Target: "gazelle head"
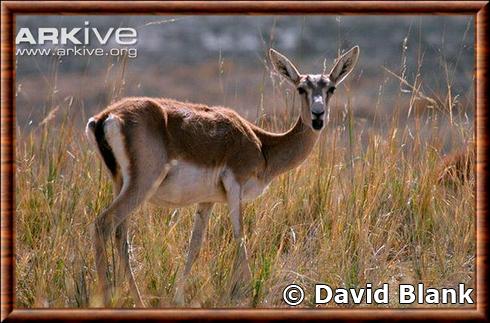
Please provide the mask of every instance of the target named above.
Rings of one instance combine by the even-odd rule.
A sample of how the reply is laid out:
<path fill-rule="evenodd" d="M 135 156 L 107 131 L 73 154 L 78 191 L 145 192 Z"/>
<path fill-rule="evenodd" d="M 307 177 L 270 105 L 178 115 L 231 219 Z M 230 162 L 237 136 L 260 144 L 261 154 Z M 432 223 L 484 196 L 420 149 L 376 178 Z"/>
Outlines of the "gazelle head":
<path fill-rule="evenodd" d="M 273 49 L 270 49 L 270 58 L 273 65 L 278 72 L 296 88 L 301 99 L 301 118 L 303 123 L 311 128 L 315 131 L 320 131 L 324 128 L 325 116 L 329 101 L 338 85 L 351 73 L 357 62 L 359 54 L 359 47 L 355 46 L 336 60 L 335 64 L 329 74 L 300 74 L 298 70 L 290 60 L 283 55 Z"/>

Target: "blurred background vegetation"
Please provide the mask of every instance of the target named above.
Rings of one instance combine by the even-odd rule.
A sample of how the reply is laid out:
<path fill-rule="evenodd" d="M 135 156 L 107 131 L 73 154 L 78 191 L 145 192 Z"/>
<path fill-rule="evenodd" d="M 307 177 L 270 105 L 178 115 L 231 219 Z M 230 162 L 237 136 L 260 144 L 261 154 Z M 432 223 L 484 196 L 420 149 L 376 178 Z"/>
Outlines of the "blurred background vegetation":
<path fill-rule="evenodd" d="M 373 121 L 375 109 L 381 109 L 380 116 L 392 113 L 397 106 L 405 105 L 411 98 L 410 88 L 388 72 L 386 68 L 412 84 L 417 83 L 421 92 L 444 102 L 449 80 L 452 93 L 459 94 L 453 108 L 465 112 L 469 118 L 473 118 L 473 91 L 469 91 L 473 86 L 474 53 L 473 18 L 466 16 L 279 16 L 274 17 L 210 16 L 145 17 L 141 16 L 83 16 L 18 16 L 17 27 L 83 27 L 83 21 L 89 21 L 91 26 L 103 31 L 111 27 L 132 27 L 138 30 L 138 58 L 86 57 L 17 57 L 17 121 L 21 128 L 30 129 L 45 117 L 46 108 L 57 103 L 52 91 L 60 101 L 68 96 L 73 99 L 73 110 L 88 115 L 101 110 L 118 97 L 132 95 L 156 96 L 232 107 L 253 121 L 261 117 L 259 111 L 284 108 L 284 102 L 272 100 L 272 80 L 268 72 L 270 67 L 266 59 L 267 50 L 272 47 L 286 54 L 306 73 L 330 69 L 334 58 L 341 52 L 359 44 L 361 50 L 360 62 L 350 82 L 354 115 Z M 433 103 L 420 100 L 412 105 L 428 105 L 434 107 Z M 120 83 L 116 92 L 113 88 L 116 82 Z"/>

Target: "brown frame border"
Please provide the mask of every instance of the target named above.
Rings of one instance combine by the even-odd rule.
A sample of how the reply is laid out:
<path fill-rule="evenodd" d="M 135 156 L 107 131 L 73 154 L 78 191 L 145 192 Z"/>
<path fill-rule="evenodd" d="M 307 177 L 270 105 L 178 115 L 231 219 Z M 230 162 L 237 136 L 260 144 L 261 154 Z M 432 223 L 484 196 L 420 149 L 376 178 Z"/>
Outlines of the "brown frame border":
<path fill-rule="evenodd" d="M 1 321 L 54 320 L 131 320 L 143 319 L 155 321 L 170 320 L 212 319 L 217 320 L 234 319 L 276 320 L 337 319 L 442 319 L 451 320 L 462 319 L 489 320 L 487 298 L 487 279 L 488 261 L 486 244 L 488 227 L 486 194 L 488 138 L 485 130 L 488 119 L 487 107 L 488 71 L 488 1 L 361 1 L 226 1 L 170 1 L 166 2 L 144 1 L 122 1 L 118 2 L 102 1 L 60 1 L 44 2 L 22 1 L 6 1 L 1 3 L 1 276 Z M 14 309 L 14 234 L 13 227 L 14 205 L 14 143 L 15 105 L 13 84 L 15 77 L 13 47 L 13 38 L 16 14 L 112 14 L 190 14 L 197 15 L 212 14 L 251 15 L 280 14 L 338 14 L 342 15 L 381 14 L 415 14 L 474 15 L 476 28 L 476 104 L 477 166 L 476 200 L 477 206 L 477 293 L 476 309 L 363 309 L 357 310 L 329 309 L 134 309 Z"/>

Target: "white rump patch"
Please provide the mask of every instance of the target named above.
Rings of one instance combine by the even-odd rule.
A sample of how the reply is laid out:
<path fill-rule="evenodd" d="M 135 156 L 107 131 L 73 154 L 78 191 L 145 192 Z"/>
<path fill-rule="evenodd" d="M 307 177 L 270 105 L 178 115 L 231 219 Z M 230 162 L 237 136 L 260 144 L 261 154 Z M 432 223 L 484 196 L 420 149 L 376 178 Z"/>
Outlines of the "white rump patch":
<path fill-rule="evenodd" d="M 90 130 L 89 124 L 94 121 L 95 121 L 95 118 L 91 117 L 88 121 L 85 129 L 85 133 L 90 142 L 94 145 L 97 146 L 96 138 L 95 137 L 94 133 L 91 128 Z"/>
<path fill-rule="evenodd" d="M 123 181 L 123 187 L 121 191 L 125 189 L 128 184 L 129 178 L 129 158 L 125 147 L 124 138 L 121 129 L 121 123 L 120 119 L 112 114 L 110 114 L 108 118 L 104 121 L 104 131 L 106 139 L 108 143 L 111 148 L 117 162 L 120 167 L 122 173 Z"/>

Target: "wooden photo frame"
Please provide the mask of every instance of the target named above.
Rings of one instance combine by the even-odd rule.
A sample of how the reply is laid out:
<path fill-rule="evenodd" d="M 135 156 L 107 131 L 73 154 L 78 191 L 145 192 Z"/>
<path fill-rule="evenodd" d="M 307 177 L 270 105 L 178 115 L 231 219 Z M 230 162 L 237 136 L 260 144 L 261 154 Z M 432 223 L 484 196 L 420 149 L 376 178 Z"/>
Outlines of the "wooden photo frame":
<path fill-rule="evenodd" d="M 106 321 L 133 320 L 169 321 L 200 319 L 211 320 L 245 319 L 250 320 L 324 320 L 397 319 L 401 320 L 416 319 L 430 319 L 447 320 L 466 319 L 488 321 L 488 310 L 487 278 L 488 271 L 488 214 L 487 193 L 488 111 L 488 1 L 160 1 L 51 1 L 40 2 L 30 1 L 3 1 L 1 5 L 1 197 L 1 319 L 10 322 L 19 321 L 56 320 L 79 321 L 102 320 Z M 16 134 L 15 127 L 16 118 L 15 101 L 15 27 L 16 15 L 58 15 L 278 15 L 444 15 L 470 15 L 474 17 L 475 43 L 475 65 L 476 69 L 475 86 L 476 180 L 476 284 L 477 294 L 475 308 L 359 309 L 299 309 L 293 308 L 261 309 L 204 309 L 182 308 L 156 309 L 104 309 L 100 308 L 78 309 L 15 309 L 15 240 L 14 221 L 16 208 L 15 199 L 15 176 L 16 168 L 15 143 Z"/>

